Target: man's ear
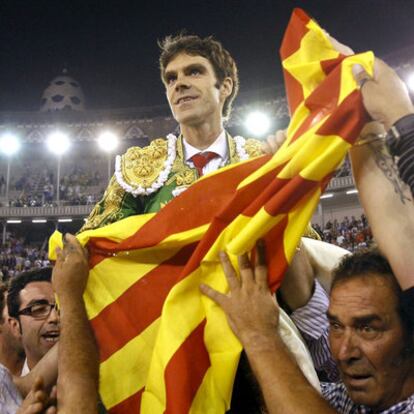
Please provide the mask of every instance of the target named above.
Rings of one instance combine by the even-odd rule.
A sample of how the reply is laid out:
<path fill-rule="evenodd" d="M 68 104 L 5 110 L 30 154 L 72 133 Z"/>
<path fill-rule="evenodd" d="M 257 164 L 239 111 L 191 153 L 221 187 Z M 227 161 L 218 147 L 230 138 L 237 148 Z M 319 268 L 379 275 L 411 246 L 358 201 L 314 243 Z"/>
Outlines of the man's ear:
<path fill-rule="evenodd" d="M 22 334 L 22 330 L 20 322 L 18 319 L 12 317 L 8 317 L 5 323 L 8 323 L 10 327 L 11 331 L 16 338 L 20 339 Z"/>
<path fill-rule="evenodd" d="M 233 90 L 233 81 L 230 77 L 226 77 L 223 81 L 220 86 L 220 95 L 223 100 L 223 101 L 229 96 L 230 96 Z"/>

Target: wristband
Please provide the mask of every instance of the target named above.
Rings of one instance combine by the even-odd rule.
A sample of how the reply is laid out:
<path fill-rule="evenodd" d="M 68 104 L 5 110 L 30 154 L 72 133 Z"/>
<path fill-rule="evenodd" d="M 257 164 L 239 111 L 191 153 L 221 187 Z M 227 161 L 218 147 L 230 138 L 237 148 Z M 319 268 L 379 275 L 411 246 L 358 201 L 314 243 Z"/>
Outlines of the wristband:
<path fill-rule="evenodd" d="M 388 132 L 385 139 L 389 151 L 392 156 L 401 156 L 401 147 L 402 137 L 414 134 L 414 114 L 410 114 L 401 118 L 396 122 L 393 125 Z"/>

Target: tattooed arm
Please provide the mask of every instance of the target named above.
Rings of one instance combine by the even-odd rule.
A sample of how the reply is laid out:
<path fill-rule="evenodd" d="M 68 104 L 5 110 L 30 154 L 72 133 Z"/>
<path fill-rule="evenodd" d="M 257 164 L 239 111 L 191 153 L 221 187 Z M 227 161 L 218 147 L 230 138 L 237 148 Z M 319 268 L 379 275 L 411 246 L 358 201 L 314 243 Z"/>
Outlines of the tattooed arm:
<path fill-rule="evenodd" d="M 368 144 L 353 147 L 350 152 L 355 182 L 359 191 L 360 200 L 370 223 L 374 237 L 381 251 L 385 254 L 391 265 L 394 273 L 403 289 L 414 287 L 414 276 L 412 272 L 414 268 L 414 256 L 411 251 L 414 244 L 414 205 L 410 190 L 400 178 L 397 165 L 387 150 L 384 140 L 377 139 Z M 353 69 L 355 78 L 360 86 L 365 108 L 377 123 L 368 124 L 365 132 L 372 132 L 372 128 L 378 128 L 376 132 L 385 132 L 382 123 L 387 131 L 398 119 L 414 112 L 407 88 L 395 72 L 381 60 L 376 59 L 374 67 L 374 77 L 370 77 L 359 65 L 355 65 Z"/>
<path fill-rule="evenodd" d="M 407 289 L 414 286 L 414 276 L 412 270 L 414 266 L 414 256 L 412 252 L 414 244 L 414 205 L 409 187 L 399 178 L 398 170 L 383 141 L 377 140 L 369 144 L 353 147 L 350 152 L 354 177 L 359 193 L 359 197 L 368 219 L 375 239 L 380 249 L 389 261 L 402 289 Z"/>

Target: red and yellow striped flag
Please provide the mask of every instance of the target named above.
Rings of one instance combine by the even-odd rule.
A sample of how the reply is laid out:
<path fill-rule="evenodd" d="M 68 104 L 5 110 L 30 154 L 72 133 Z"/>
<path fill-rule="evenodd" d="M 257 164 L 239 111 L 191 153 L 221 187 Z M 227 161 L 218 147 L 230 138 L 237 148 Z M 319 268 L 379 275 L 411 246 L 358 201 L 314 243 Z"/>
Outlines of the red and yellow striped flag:
<path fill-rule="evenodd" d="M 362 128 L 365 118 L 359 92 L 351 74 L 352 63 L 360 63 L 372 74 L 373 54 L 369 53 L 346 58 L 335 51 L 319 26 L 298 8 L 293 14 L 285 35 L 281 50 L 287 93 L 292 116 L 287 141 L 273 157 L 264 156 L 224 168 L 201 179 L 156 214 L 134 216 L 103 228 L 82 233 L 77 238 L 90 249 L 90 273 L 85 299 L 88 314 L 100 347 L 101 369 L 100 391 L 104 403 L 111 413 L 175 414 L 192 413 L 222 413 L 228 408 L 241 346 L 232 333 L 220 308 L 199 292 L 199 283 L 205 283 L 222 292 L 228 289 L 218 258 L 219 251 L 226 250 L 235 263 L 236 256 L 252 249 L 257 239 L 265 238 L 269 269 L 269 284 L 273 290 L 277 288 L 299 240 L 329 180 Z"/>

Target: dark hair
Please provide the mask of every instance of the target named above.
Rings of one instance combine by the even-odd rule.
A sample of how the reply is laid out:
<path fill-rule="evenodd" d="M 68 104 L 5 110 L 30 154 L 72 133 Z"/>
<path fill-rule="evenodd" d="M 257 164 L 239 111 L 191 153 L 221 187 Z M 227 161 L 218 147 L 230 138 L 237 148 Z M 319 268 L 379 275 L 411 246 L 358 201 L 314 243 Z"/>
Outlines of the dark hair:
<path fill-rule="evenodd" d="M 52 271 L 52 267 L 46 267 L 39 269 L 35 269 L 24 272 L 13 278 L 10 281 L 7 297 L 7 302 L 9 314 L 10 316 L 18 319 L 18 314 L 21 303 L 20 298 L 20 293 L 29 283 L 33 282 L 44 281 L 51 282 Z"/>
<path fill-rule="evenodd" d="M 214 70 L 218 83 L 219 87 L 227 76 L 233 80 L 233 88 L 231 93 L 226 99 L 224 103 L 222 114 L 224 118 L 228 118 L 231 112 L 232 103 L 239 89 L 239 82 L 237 66 L 234 60 L 228 51 L 223 48 L 222 44 L 210 36 L 202 38 L 196 35 L 188 35 L 180 34 L 176 36 L 168 36 L 163 40 L 158 43 L 161 50 L 159 61 L 161 74 L 161 78 L 164 82 L 164 76 L 166 67 L 172 59 L 181 53 L 185 53 L 194 56 L 201 56 L 209 60 Z"/>
<path fill-rule="evenodd" d="M 342 282 L 356 278 L 367 278 L 375 276 L 379 276 L 389 281 L 397 299 L 398 305 L 397 310 L 404 329 L 408 337 L 412 337 L 414 329 L 411 317 L 403 305 L 403 301 L 402 290 L 396 278 L 388 261 L 380 252 L 376 247 L 372 249 L 364 250 L 344 257 L 333 272 L 333 277 L 331 289 Z"/>

